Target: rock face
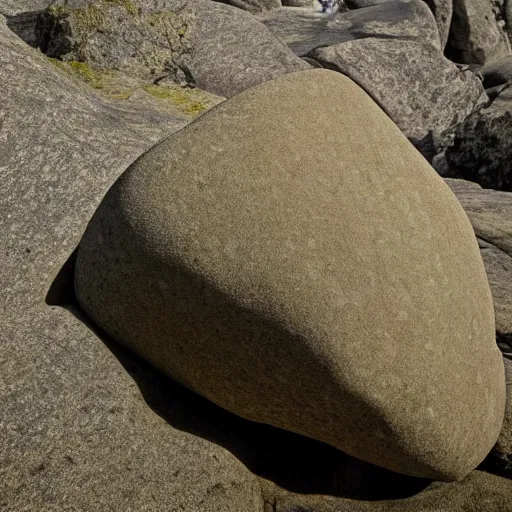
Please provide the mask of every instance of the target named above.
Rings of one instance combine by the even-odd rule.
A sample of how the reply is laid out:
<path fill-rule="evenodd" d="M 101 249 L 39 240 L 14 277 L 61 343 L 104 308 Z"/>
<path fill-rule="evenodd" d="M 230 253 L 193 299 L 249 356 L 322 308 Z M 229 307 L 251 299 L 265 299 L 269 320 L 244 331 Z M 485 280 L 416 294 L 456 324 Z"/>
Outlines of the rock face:
<path fill-rule="evenodd" d="M 149 408 L 135 382 L 105 344 L 89 328 L 64 309 L 48 307 L 44 299 L 57 273 L 77 244 L 93 212 L 107 189 L 128 165 L 155 142 L 186 124 L 187 120 L 131 105 L 123 109 L 98 99 L 9 31 L 3 21 L 0 25 L 0 85 L 3 93 L 0 111 L 0 172 L 2 183 L 0 207 L 0 289 L 0 343 L 2 355 L 0 378 L 0 509 L 10 512 L 25 510 L 184 510 L 198 512 L 262 512 L 261 490 L 254 476 L 231 454 L 219 446 L 168 424 Z M 129 370 L 143 376 L 141 364 L 127 354 L 124 362 Z"/>
<path fill-rule="evenodd" d="M 262 21 L 279 39 L 286 43 L 295 54 L 304 55 L 311 50 L 323 46 L 329 46 L 352 40 L 374 37 L 386 38 L 417 39 L 431 44 L 440 49 L 440 42 L 437 27 L 427 6 L 421 0 L 394 0 L 370 7 L 342 13 L 332 17 L 318 16 L 306 11 L 283 9 L 273 11 L 270 15 L 266 15 Z"/>
<path fill-rule="evenodd" d="M 309 53 L 309 57 L 323 66 L 343 73 L 360 85 L 374 99 L 418 149 L 428 158 L 433 155 L 430 145 L 430 132 L 441 132 L 463 120 L 486 99 L 481 81 L 470 70 L 462 71 L 444 57 L 436 47 L 419 41 L 400 39 L 382 39 L 373 37 L 316 49 Z"/>
<path fill-rule="evenodd" d="M 387 117 L 358 86 L 343 76 L 323 69 L 289 75 L 248 90 L 217 107 L 137 160 L 110 190 L 91 221 L 79 247 L 74 285 L 80 304 L 96 324 L 180 382 L 235 414 L 321 440 L 361 459 L 406 474 L 446 480 L 460 479 L 486 456 L 499 436 L 504 410 L 503 362 L 495 343 L 492 301 L 484 269 L 469 221 L 453 195 Z M 318 149 L 318 132 L 325 133 L 324 146 Z"/>
<path fill-rule="evenodd" d="M 228 4 L 241 9 L 246 10 L 252 13 L 256 13 L 265 11 L 281 7 L 282 5 L 280 0 L 215 0 L 225 4 Z"/>
<path fill-rule="evenodd" d="M 449 44 L 447 48 L 447 55 L 456 62 L 470 64 L 483 64 L 496 60 L 510 54 L 510 44 L 507 37 L 497 22 L 490 2 L 486 0 L 453 0 L 453 13 L 449 39 Z"/>
<path fill-rule="evenodd" d="M 446 176 L 456 178 L 461 178 L 479 183 L 482 187 L 512 191 L 512 89 L 507 88 L 497 96 L 490 106 L 473 114 L 457 127 L 453 136 L 453 140 L 445 150 L 445 158 L 448 169 Z"/>
<path fill-rule="evenodd" d="M 43 51 L 51 57 L 72 61 L 84 62 L 91 66 L 106 69 L 116 69 L 128 74 L 152 79 L 167 75 L 176 81 L 184 80 L 207 91 L 227 97 L 247 88 L 286 73 L 307 69 L 309 65 L 297 57 L 250 14 L 230 6 L 203 0 L 135 0 L 115 2 L 108 0 L 58 0 L 39 17 L 37 30 L 39 43 Z"/>
<path fill-rule="evenodd" d="M 445 179 L 463 207 L 471 222 L 476 235 L 480 240 L 481 252 L 493 297 L 496 322 L 497 341 L 512 340 L 512 194 L 488 189 L 482 189 L 478 184 L 458 179 Z"/>
<path fill-rule="evenodd" d="M 442 48 L 444 49 L 447 43 L 449 35 L 452 18 L 453 8 L 452 0 L 424 0 L 431 10 L 436 20 L 438 27 Z"/>
<path fill-rule="evenodd" d="M 512 55 L 482 67 L 479 71 L 483 77 L 484 83 L 484 87 L 487 88 L 498 86 L 506 83 L 512 81 Z"/>

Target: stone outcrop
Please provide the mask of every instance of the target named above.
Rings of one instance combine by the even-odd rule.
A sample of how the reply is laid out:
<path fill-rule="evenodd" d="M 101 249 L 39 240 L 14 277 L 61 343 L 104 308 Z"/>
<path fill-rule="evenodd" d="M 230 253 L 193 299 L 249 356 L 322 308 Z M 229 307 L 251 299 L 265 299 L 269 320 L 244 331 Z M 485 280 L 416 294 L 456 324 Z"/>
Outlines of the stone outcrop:
<path fill-rule="evenodd" d="M 166 422 L 149 408 L 142 391 L 150 403 L 158 393 L 158 373 L 146 368 L 130 354 L 119 355 L 112 345 L 105 345 L 92 330 L 66 310 L 45 305 L 45 297 L 60 269 L 76 246 L 96 206 L 111 184 L 134 159 L 163 137 L 185 125 L 189 120 L 132 104 L 120 108 L 116 103 L 104 102 L 14 35 L 2 21 L 0 28 L 0 84 L 3 96 L 0 111 L 0 173 L 2 181 L 0 208 L 0 288 L 0 343 L 2 355 L 0 382 L 0 509 L 10 512 L 25 510 L 184 510 L 196 512 L 262 512 L 263 504 L 258 482 L 239 460 L 220 446 Z M 180 401 L 178 391 L 172 401 L 177 420 Z M 139 388 L 128 372 L 138 377 Z"/>
<path fill-rule="evenodd" d="M 323 441 L 361 459 L 405 474 L 448 480 L 461 479 L 487 455 L 498 437 L 505 407 L 502 355 L 496 346 L 491 295 L 471 225 L 453 194 L 388 118 L 356 84 L 338 74 L 320 69 L 285 76 L 254 88 L 226 101 L 137 160 L 110 190 L 91 221 L 78 249 L 75 284 L 78 300 L 89 316 L 112 336 L 190 388 L 235 414 Z M 316 140 L 320 130 L 325 140 L 321 149 Z"/>

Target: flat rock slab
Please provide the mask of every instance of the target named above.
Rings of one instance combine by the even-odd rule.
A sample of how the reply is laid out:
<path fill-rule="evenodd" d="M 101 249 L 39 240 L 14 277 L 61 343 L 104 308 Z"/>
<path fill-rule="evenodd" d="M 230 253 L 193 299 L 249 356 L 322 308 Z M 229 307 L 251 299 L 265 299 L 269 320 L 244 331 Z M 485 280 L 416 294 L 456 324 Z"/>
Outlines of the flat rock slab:
<path fill-rule="evenodd" d="M 80 304 L 97 325 L 185 385 L 235 414 L 323 441 L 361 459 L 405 474 L 450 480 L 461 478 L 484 458 L 498 438 L 504 407 L 503 362 L 495 341 L 492 299 L 479 250 L 469 221 L 453 194 L 377 105 L 352 81 L 333 71 L 315 70 L 287 75 L 244 92 L 212 110 L 138 159 L 113 186 L 94 216 L 80 244 L 77 259 L 75 287 Z M 326 143 L 319 148 L 316 138 L 321 129 Z"/>
<path fill-rule="evenodd" d="M 442 55 L 438 48 L 422 42 L 396 39 L 367 38 L 316 49 L 308 53 L 308 57 L 325 67 L 341 72 L 359 84 L 379 105 L 398 126 L 409 139 L 427 156 L 429 155 L 430 131 L 441 132 L 463 120 L 486 99 L 481 81 L 470 70 L 462 71 Z"/>
<path fill-rule="evenodd" d="M 413 39 L 429 43 L 440 48 L 439 34 L 433 17 L 426 5 L 421 0 L 393 0 L 374 6 L 329 16 L 320 13 L 304 10 L 278 9 L 262 18 L 263 23 L 297 55 L 303 55 L 320 46 L 329 46 L 352 40 L 372 37 Z"/>
<path fill-rule="evenodd" d="M 230 453 L 218 445 L 171 426 L 150 409 L 133 379 L 103 342 L 86 325 L 61 308 L 46 306 L 45 297 L 57 273 L 74 249 L 103 194 L 128 165 L 155 142 L 188 123 L 187 119 L 132 105 L 119 110 L 116 105 L 101 101 L 13 34 L 0 22 L 0 85 L 4 95 L 0 109 L 0 174 L 2 183 L 0 206 L 0 286 L 1 290 L 0 365 L 0 507 L 7 512 L 81 510 L 181 510 L 207 512 L 261 512 L 263 505 L 259 485 L 254 476 Z M 124 359 L 129 371 L 142 372 L 135 358 Z"/>

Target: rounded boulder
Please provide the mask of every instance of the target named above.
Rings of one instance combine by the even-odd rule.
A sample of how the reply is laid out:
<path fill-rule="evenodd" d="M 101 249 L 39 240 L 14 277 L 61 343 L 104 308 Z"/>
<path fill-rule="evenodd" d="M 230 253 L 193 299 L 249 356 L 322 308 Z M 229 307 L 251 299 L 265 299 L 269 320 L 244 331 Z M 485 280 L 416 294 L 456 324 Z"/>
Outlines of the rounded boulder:
<path fill-rule="evenodd" d="M 75 272 L 75 290 L 80 304 L 93 321 L 113 337 L 186 386 L 239 416 L 318 439 L 358 458 L 404 474 L 449 481 L 461 479 L 484 459 L 499 436 L 506 404 L 502 356 L 495 342 L 493 303 L 472 225 L 451 191 L 393 123 L 362 89 L 338 72 L 316 69 L 290 74 L 252 88 L 220 104 L 140 157 L 113 185 L 93 217 L 79 246 Z"/>

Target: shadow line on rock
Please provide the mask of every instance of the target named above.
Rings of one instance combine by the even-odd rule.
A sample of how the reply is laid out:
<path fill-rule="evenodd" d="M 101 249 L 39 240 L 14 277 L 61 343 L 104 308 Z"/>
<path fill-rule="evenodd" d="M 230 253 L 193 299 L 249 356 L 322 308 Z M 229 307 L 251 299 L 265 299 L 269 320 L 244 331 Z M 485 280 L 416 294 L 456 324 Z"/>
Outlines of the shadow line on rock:
<path fill-rule="evenodd" d="M 119 344 L 93 322 L 79 306 L 73 287 L 74 271 L 77 250 L 75 249 L 54 280 L 46 296 L 47 305 L 63 307 L 90 329 L 108 348 L 135 382 L 148 406 L 172 427 L 210 441 L 228 450 L 257 476 L 271 481 L 283 489 L 299 494 L 319 494 L 368 501 L 376 501 L 408 498 L 424 490 L 432 481 L 399 474 L 359 460 L 321 442 L 271 426 L 246 420 L 218 406 L 174 381 L 141 358 Z"/>

